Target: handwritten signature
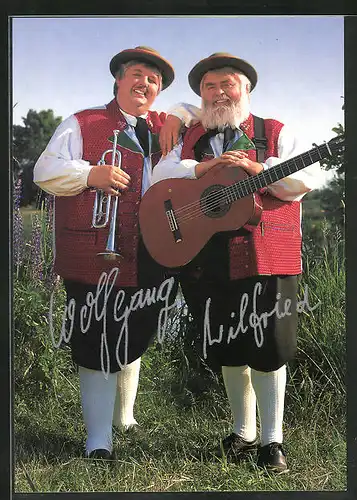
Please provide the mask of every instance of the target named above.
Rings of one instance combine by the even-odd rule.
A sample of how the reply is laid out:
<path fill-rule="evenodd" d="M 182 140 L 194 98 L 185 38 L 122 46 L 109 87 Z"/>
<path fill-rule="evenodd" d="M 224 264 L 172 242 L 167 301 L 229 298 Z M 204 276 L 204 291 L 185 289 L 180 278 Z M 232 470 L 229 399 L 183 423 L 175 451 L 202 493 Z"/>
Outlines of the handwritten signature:
<path fill-rule="evenodd" d="M 132 312 L 149 306 L 155 303 L 163 303 L 158 316 L 157 333 L 158 341 L 163 342 L 168 322 L 169 312 L 176 304 L 176 299 L 169 305 L 169 298 L 174 285 L 174 278 L 172 277 L 163 281 L 158 288 L 146 289 L 140 289 L 131 296 L 129 304 L 123 307 L 126 296 L 125 290 L 120 289 L 115 295 L 113 317 L 116 322 L 121 324 L 115 352 L 117 362 L 121 369 L 128 363 L 128 351 L 129 319 Z M 120 269 L 114 267 L 109 273 L 103 272 L 100 277 L 96 289 L 96 293 L 88 292 L 86 296 L 86 302 L 81 308 L 79 314 L 81 332 L 85 334 L 88 330 L 94 315 L 95 320 L 102 323 L 101 344 L 100 349 L 101 369 L 107 379 L 110 371 L 110 363 L 107 336 L 107 303 Z M 49 327 L 53 346 L 58 348 L 62 342 L 69 343 L 73 332 L 76 307 L 75 299 L 70 299 L 65 307 L 62 317 L 62 324 L 59 339 L 55 339 L 53 324 L 53 292 L 50 297 L 49 318 Z M 122 343 L 124 347 L 124 360 L 120 359 L 119 352 Z M 70 326 L 67 326 L 67 319 Z"/>
<path fill-rule="evenodd" d="M 257 305 L 258 295 L 260 295 L 263 288 L 261 282 L 256 282 L 253 292 L 252 311 L 249 315 L 248 320 L 248 324 L 244 324 L 246 317 L 246 312 L 249 300 L 248 293 L 244 293 L 241 298 L 239 306 L 239 319 L 236 327 L 229 326 L 226 340 L 227 345 L 241 333 L 246 333 L 249 327 L 253 328 L 255 342 L 258 347 L 261 347 L 264 341 L 264 330 L 267 326 L 268 322 L 268 318 L 274 315 L 279 319 L 292 314 L 291 309 L 291 299 L 286 298 L 281 309 L 279 309 L 281 296 L 280 292 L 276 296 L 276 301 L 272 310 L 261 314 L 257 314 Z M 210 346 L 216 343 L 220 343 L 223 341 L 224 329 L 224 325 L 219 325 L 218 336 L 214 338 L 211 333 L 210 320 L 210 310 L 211 298 L 207 298 L 205 308 L 203 332 L 203 358 L 207 359 L 207 345 Z M 309 302 L 308 289 L 308 285 L 306 285 L 304 291 L 303 299 L 296 303 L 296 310 L 299 314 L 306 309 L 311 312 L 315 310 L 321 303 L 320 299 L 315 305 L 311 306 Z M 237 314 L 232 310 L 231 317 L 233 320 Z"/>
<path fill-rule="evenodd" d="M 118 365 L 122 368 L 126 366 L 128 359 L 129 318 L 132 312 L 159 302 L 164 303 L 158 315 L 157 336 L 159 343 L 163 342 L 168 324 L 169 312 L 176 304 L 176 299 L 169 305 L 169 300 L 174 284 L 174 278 L 172 277 L 163 281 L 158 288 L 146 289 L 140 289 L 131 296 L 129 304 L 123 307 L 126 296 L 125 290 L 120 289 L 116 292 L 113 315 L 115 322 L 121 323 L 115 354 Z M 110 362 L 107 338 L 107 303 L 120 269 L 114 267 L 109 273 L 103 272 L 100 277 L 96 289 L 96 293 L 88 292 L 86 296 L 86 303 L 80 308 L 80 331 L 85 334 L 88 330 L 94 315 L 95 320 L 102 323 L 101 343 L 100 350 L 101 368 L 106 379 L 110 371 Z M 236 327 L 229 326 L 226 340 L 227 344 L 241 333 L 246 333 L 249 327 L 253 329 L 256 346 L 261 347 L 264 341 L 264 330 L 267 326 L 269 317 L 275 315 L 279 319 L 291 315 L 291 299 L 286 298 L 281 306 L 281 293 L 276 294 L 276 301 L 273 310 L 257 314 L 257 302 L 263 288 L 261 282 L 256 282 L 253 292 L 252 311 L 246 319 L 249 297 L 248 293 L 243 294 L 240 301 L 238 321 Z M 49 325 L 53 346 L 58 348 L 62 342 L 69 343 L 73 332 L 76 304 L 74 298 L 70 299 L 65 307 L 62 317 L 62 324 L 59 339 L 55 339 L 53 323 L 53 291 L 50 298 L 49 317 Z M 217 338 L 212 336 L 210 322 L 210 312 L 211 298 L 207 298 L 205 307 L 203 341 L 203 358 L 207 359 L 207 346 L 223 342 L 224 328 L 223 324 L 219 326 Z M 320 304 L 321 300 L 311 307 L 309 301 L 308 286 L 306 284 L 303 299 L 296 303 L 296 310 L 299 314 L 306 309 L 312 313 Z M 122 343 L 124 347 L 124 360 L 120 359 L 119 352 Z M 231 319 L 236 318 L 236 312 L 231 311 Z"/>

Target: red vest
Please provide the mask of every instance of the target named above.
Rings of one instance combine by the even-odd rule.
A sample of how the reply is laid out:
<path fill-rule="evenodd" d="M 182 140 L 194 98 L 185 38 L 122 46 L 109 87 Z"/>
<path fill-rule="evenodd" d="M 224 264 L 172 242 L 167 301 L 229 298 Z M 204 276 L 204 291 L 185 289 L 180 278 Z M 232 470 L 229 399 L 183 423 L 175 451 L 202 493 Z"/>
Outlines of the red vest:
<path fill-rule="evenodd" d="M 266 188 L 260 191 L 263 208 L 262 216 L 258 226 L 246 226 L 250 234 L 229 238 L 229 257 L 230 279 L 240 279 L 256 275 L 293 275 L 302 273 L 301 256 L 301 209 L 300 202 L 284 202 L 267 193 Z M 272 156 L 278 157 L 278 139 L 283 124 L 275 120 L 264 119 L 267 142 L 267 148 L 265 152 L 265 159 Z M 184 139 L 181 159 L 195 159 L 194 146 L 206 131 L 199 122 L 187 130 Z M 241 124 L 242 129 L 251 140 L 254 136 L 253 118 L 251 114 L 246 121 Z M 248 150 L 248 156 L 252 161 L 256 161 L 256 150 Z M 208 161 L 211 157 L 207 156 L 201 161 Z"/>
<path fill-rule="evenodd" d="M 117 261 L 107 261 L 96 254 L 105 250 L 109 231 L 110 219 L 107 227 L 99 229 L 92 228 L 92 218 L 95 195 L 95 189 L 85 189 L 81 194 L 74 196 L 57 196 L 55 200 L 55 230 L 56 244 L 55 271 L 64 278 L 96 285 L 102 272 L 109 272 L 114 267 L 120 267 L 115 286 L 137 286 L 137 256 L 139 235 L 138 218 L 138 210 L 141 198 L 141 191 L 143 167 L 143 153 L 130 150 L 137 148 L 123 131 L 123 146 L 118 138 L 118 149 L 121 153 L 121 166 L 131 176 L 131 184 L 128 191 L 119 198 L 116 234 L 116 249 L 124 257 Z M 103 109 L 88 109 L 75 114 L 81 129 L 83 141 L 83 159 L 89 161 L 91 165 L 97 165 L 104 151 L 114 148 L 108 138 L 113 137 L 113 130 L 118 129 L 121 133 L 128 124 L 114 99 Z M 157 135 L 167 115 L 149 111 L 147 121 L 151 132 Z M 152 166 L 156 165 L 161 156 L 161 152 L 157 151 L 151 154 Z M 107 164 L 112 161 L 109 153 L 106 157 Z"/>

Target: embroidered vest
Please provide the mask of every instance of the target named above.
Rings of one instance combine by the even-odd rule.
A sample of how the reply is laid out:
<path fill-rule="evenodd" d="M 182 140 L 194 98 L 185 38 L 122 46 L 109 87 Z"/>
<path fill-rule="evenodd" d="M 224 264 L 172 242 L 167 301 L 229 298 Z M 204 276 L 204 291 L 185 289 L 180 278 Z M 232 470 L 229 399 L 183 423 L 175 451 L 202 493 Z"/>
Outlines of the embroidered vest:
<path fill-rule="evenodd" d="M 300 202 L 290 202 L 282 201 L 272 196 L 264 188 L 259 191 L 263 206 L 263 210 L 259 226 L 245 226 L 246 231 L 239 231 L 233 236 L 228 238 L 229 272 L 230 279 L 240 279 L 256 275 L 293 275 L 302 273 L 301 254 L 301 209 Z M 265 159 L 272 156 L 278 157 L 278 138 L 283 124 L 275 120 L 265 119 L 265 132 L 267 140 L 267 148 L 265 152 Z M 198 123 L 186 131 L 184 138 L 181 159 L 196 159 L 194 147 L 197 142 L 205 133 L 205 129 Z M 242 129 L 251 140 L 254 136 L 253 116 L 251 114 L 246 121 L 241 124 Z M 214 157 L 213 152 L 205 151 L 201 161 L 208 161 Z M 256 162 L 256 150 L 248 150 L 248 158 Z"/>
<path fill-rule="evenodd" d="M 119 129 L 117 150 L 121 152 L 121 166 L 131 177 L 130 189 L 119 198 L 116 232 L 116 250 L 124 257 L 117 261 L 108 261 L 96 254 L 105 250 L 109 233 L 110 219 L 106 228 L 96 229 L 92 227 L 92 216 L 96 190 L 88 188 L 77 196 L 56 196 L 55 201 L 55 230 L 56 244 L 55 271 L 64 278 L 96 285 L 102 272 L 109 272 L 114 267 L 120 267 L 115 286 L 137 286 L 138 280 L 137 271 L 138 267 L 137 258 L 139 239 L 138 212 L 141 196 L 143 165 L 143 155 L 139 148 L 124 132 L 127 123 L 114 99 L 103 109 L 91 109 L 82 111 L 75 114 L 81 129 L 83 141 L 83 159 L 96 166 L 104 151 L 112 149 L 114 144 L 107 139 L 113 138 L 113 130 Z M 157 135 L 167 115 L 149 111 L 147 120 L 152 140 L 151 159 L 153 168 L 161 157 Z M 111 156 L 108 152 L 106 162 L 111 164 Z"/>

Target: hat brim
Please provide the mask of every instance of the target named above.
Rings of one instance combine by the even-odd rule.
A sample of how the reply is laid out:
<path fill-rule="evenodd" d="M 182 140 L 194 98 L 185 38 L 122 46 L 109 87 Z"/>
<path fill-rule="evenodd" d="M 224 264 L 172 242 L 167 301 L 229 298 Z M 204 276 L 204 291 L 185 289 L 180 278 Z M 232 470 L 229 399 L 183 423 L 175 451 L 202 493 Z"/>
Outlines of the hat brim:
<path fill-rule="evenodd" d="M 227 66 L 233 67 L 245 74 L 251 83 L 251 90 L 253 90 L 257 83 L 257 79 L 258 79 L 256 70 L 250 64 L 244 60 L 233 56 L 217 56 L 213 57 L 210 57 L 203 60 L 196 64 L 190 72 L 188 76 L 189 83 L 192 89 L 197 95 L 201 96 L 200 87 L 201 80 L 205 73 Z"/>
<path fill-rule="evenodd" d="M 162 76 L 162 90 L 166 89 L 170 85 L 174 79 L 174 72 L 173 68 L 170 63 L 163 58 L 150 53 L 146 51 L 139 50 L 133 49 L 128 49 L 117 54 L 113 57 L 110 63 L 110 69 L 111 73 L 114 77 L 120 66 L 121 65 L 128 62 L 132 60 L 137 60 L 149 64 L 156 66 L 159 70 Z"/>

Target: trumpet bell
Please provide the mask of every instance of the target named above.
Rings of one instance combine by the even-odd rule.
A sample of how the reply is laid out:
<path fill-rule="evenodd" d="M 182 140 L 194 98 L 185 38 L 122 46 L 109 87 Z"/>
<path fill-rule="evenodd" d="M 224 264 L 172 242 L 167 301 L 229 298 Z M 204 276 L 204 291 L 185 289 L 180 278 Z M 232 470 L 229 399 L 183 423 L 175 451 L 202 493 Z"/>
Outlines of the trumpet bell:
<path fill-rule="evenodd" d="M 120 259 L 124 257 L 119 253 L 115 251 L 106 251 L 108 252 L 103 252 L 97 253 L 97 256 L 100 256 L 104 258 L 105 260 L 114 261 L 120 260 Z"/>

